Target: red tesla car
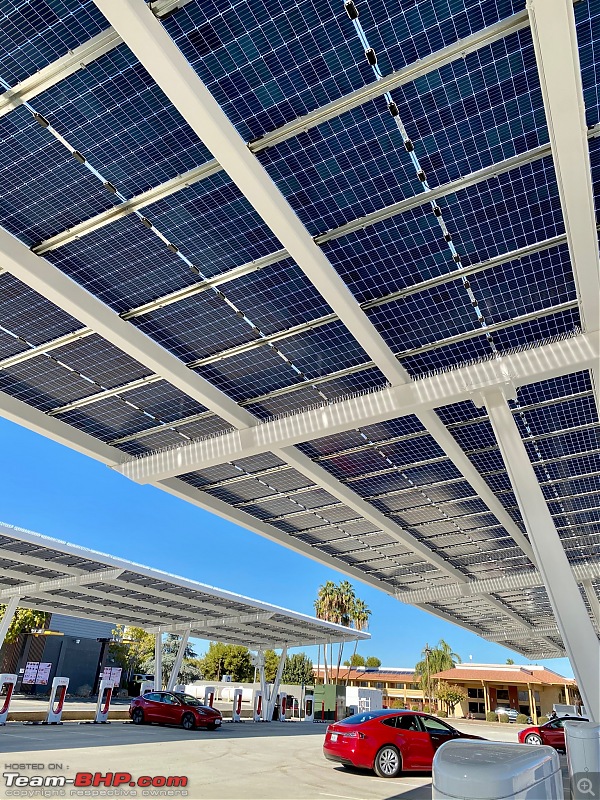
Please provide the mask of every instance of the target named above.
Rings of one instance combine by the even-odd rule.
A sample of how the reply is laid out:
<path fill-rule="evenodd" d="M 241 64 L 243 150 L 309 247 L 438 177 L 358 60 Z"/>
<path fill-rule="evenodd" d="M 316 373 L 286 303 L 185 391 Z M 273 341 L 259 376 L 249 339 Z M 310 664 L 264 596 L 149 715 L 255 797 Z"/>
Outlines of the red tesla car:
<path fill-rule="evenodd" d="M 565 722 L 570 720 L 577 721 L 587 721 L 587 719 L 581 716 L 566 716 L 551 720 L 542 725 L 528 727 L 518 733 L 518 738 L 519 742 L 531 745 L 548 745 L 558 750 L 565 750 L 565 735 L 563 726 Z"/>
<path fill-rule="evenodd" d="M 403 771 L 430 771 L 436 749 L 447 741 L 460 738 L 471 739 L 481 739 L 482 737 L 462 733 L 438 718 L 422 713 L 402 710 L 396 711 L 387 709 L 360 713 L 329 726 L 327 730 L 323 750 L 326 758 L 348 767 L 356 767 L 374 770 L 380 778 L 395 778 Z"/>
<path fill-rule="evenodd" d="M 159 691 L 161 692 L 148 692 L 132 700 L 129 709 L 129 714 L 134 724 L 154 723 L 170 725 L 180 725 L 187 730 L 192 730 L 199 726 L 213 731 L 222 724 L 222 716 L 219 710 L 204 705 L 196 698 L 187 694 L 176 692 Z"/>

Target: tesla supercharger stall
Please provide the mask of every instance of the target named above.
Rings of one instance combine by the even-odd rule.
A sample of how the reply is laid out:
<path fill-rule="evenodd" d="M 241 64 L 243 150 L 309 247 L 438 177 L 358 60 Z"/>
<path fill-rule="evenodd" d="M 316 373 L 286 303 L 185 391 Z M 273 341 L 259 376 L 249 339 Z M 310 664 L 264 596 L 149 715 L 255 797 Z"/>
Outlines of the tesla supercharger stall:
<path fill-rule="evenodd" d="M 279 721 L 284 722 L 286 721 L 287 699 L 287 694 L 284 692 L 280 692 L 279 697 Z"/>
<path fill-rule="evenodd" d="M 304 700 L 304 722 L 314 722 L 314 694 L 306 693 Z"/>
<path fill-rule="evenodd" d="M 6 695 L 1 709 L 0 710 L 0 725 L 5 725 L 8 716 L 10 704 L 17 678 L 15 674 L 4 673 L 0 675 L 0 692 L 6 689 Z"/>
<path fill-rule="evenodd" d="M 108 717 L 110 709 L 110 704 L 114 687 L 114 681 L 102 679 L 99 688 L 95 716 L 93 723 L 98 724 L 110 724 L 108 721 Z"/>
<path fill-rule="evenodd" d="M 263 698 L 263 692 L 260 690 L 255 690 L 253 700 L 253 722 L 259 722 L 262 720 Z"/>
<path fill-rule="evenodd" d="M 241 711 L 243 691 L 242 688 L 235 688 L 233 694 L 232 722 L 241 722 Z"/>
<path fill-rule="evenodd" d="M 51 690 L 48 707 L 47 716 L 44 724 L 55 725 L 62 724 L 61 719 L 63 711 L 64 702 L 69 684 L 69 678 L 65 677 L 55 677 L 52 682 Z"/>
<path fill-rule="evenodd" d="M 211 686 L 206 686 L 204 694 L 204 705 L 212 708 L 214 705 L 215 687 Z"/>

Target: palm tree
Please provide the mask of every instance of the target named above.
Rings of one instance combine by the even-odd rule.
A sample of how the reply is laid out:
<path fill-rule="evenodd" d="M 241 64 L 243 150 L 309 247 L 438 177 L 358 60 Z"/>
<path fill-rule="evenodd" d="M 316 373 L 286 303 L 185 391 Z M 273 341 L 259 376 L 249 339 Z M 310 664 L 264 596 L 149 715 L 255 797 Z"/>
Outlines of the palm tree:
<path fill-rule="evenodd" d="M 371 612 L 364 601 L 360 599 L 356 599 L 354 602 L 354 606 L 352 614 L 352 624 L 355 629 L 360 632 L 367 629 Z M 353 661 L 357 651 L 358 639 L 355 642 L 353 655 L 350 661 L 350 665 L 345 679 L 347 684 L 352 666 Z"/>
<path fill-rule="evenodd" d="M 353 618 L 356 599 L 354 588 L 346 579 L 339 584 L 336 593 L 336 622 L 347 627 L 351 626 Z M 337 664 L 336 681 L 339 681 L 339 675 L 344 644 L 342 641 L 338 647 L 338 657 Z"/>
<path fill-rule="evenodd" d="M 317 599 L 314 603 L 315 611 L 317 618 L 332 622 L 334 621 L 335 609 L 336 586 L 332 581 L 328 581 L 318 589 Z M 327 647 L 325 642 L 323 645 L 324 655 L 324 683 L 328 683 Z"/>
<path fill-rule="evenodd" d="M 461 663 L 461 659 L 459 655 L 453 652 L 449 644 L 441 638 L 436 647 L 430 648 L 426 645 L 422 652 L 423 659 L 415 665 L 415 674 L 419 676 L 422 690 L 427 694 L 428 700 L 430 700 L 431 690 L 431 676 L 442 671 L 454 668 L 457 663 Z"/>

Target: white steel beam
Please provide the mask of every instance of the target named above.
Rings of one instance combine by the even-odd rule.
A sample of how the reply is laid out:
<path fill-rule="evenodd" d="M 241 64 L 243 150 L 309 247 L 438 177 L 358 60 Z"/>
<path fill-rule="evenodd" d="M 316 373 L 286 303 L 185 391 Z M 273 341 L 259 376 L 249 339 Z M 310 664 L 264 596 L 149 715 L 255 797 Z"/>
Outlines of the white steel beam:
<path fill-rule="evenodd" d="M 558 340 L 542 346 L 523 350 L 432 375 L 412 382 L 385 388 L 267 421 L 229 433 L 163 450 L 116 465 L 116 469 L 137 482 L 144 483 L 277 449 L 285 449 L 300 443 L 411 414 L 422 416 L 433 409 L 471 399 L 475 391 L 515 387 L 571 373 L 589 367 L 600 357 L 600 338 L 596 332 Z M 451 436 L 446 428 L 442 425 L 437 434 Z"/>
<path fill-rule="evenodd" d="M 267 612 L 256 612 L 258 613 L 198 620 L 193 620 L 188 623 L 180 623 L 172 625 L 148 629 L 148 632 L 155 633 L 172 633 L 183 632 L 194 633 L 216 627 L 225 627 L 242 625 L 252 623 L 258 623 L 269 620 L 273 617 L 273 613 Z"/>
<path fill-rule="evenodd" d="M 189 637 L 189 632 L 184 631 L 182 635 L 176 656 L 168 681 L 166 689 L 171 691 L 174 689 L 182 664 Z"/>
<path fill-rule="evenodd" d="M 600 635 L 600 601 L 590 578 L 589 578 L 581 582 L 592 614 L 595 621 L 597 631 Z M 590 576 L 596 579 L 600 579 L 600 575 L 596 574 L 597 575 Z"/>
<path fill-rule="evenodd" d="M 0 649 L 2 648 L 8 631 L 16 613 L 19 602 L 19 596 L 12 596 L 5 605 L 4 613 L 0 622 Z"/>
<path fill-rule="evenodd" d="M 414 604 L 434 602 L 468 596 L 478 595 L 544 586 L 544 581 L 538 569 L 510 572 L 500 577 L 477 580 L 471 580 L 467 583 L 441 585 L 406 592 L 398 591 L 396 595 L 397 599 L 404 603 Z M 600 562 L 573 565 L 572 570 L 576 580 L 581 582 L 585 586 L 592 579 L 600 579 Z"/>
<path fill-rule="evenodd" d="M 162 633 L 155 633 L 154 662 L 154 690 L 158 691 L 162 689 L 162 658 L 163 652 L 162 637 Z"/>
<path fill-rule="evenodd" d="M 232 424 L 239 426 L 255 424 L 255 418 L 207 381 L 192 372 L 178 359 L 132 325 L 123 320 L 107 306 L 53 265 L 33 253 L 22 243 L 4 229 L 0 227 L 0 252 L 4 268 L 24 283 L 80 321 L 120 349 L 146 366 L 197 401 L 210 408 Z"/>
<path fill-rule="evenodd" d="M 267 709 L 266 721 L 272 721 L 276 700 L 280 685 L 284 666 L 287 655 L 287 645 L 283 646 L 273 684 L 271 688 L 271 694 L 266 705 Z"/>
<path fill-rule="evenodd" d="M 600 329 L 600 264 L 585 110 L 575 21 L 572 3 L 561 0 L 528 0 L 527 4 L 534 46 L 568 244 L 578 296 L 583 330 L 593 331 Z M 596 364 L 593 373 L 598 409 L 599 373 Z"/>
<path fill-rule="evenodd" d="M 96 572 L 63 578 L 34 583 L 20 585 L 7 588 L 0 591 L 0 602 L 2 602 L 5 598 L 31 596 L 42 593 L 64 589 L 83 586 L 89 584 L 109 582 L 121 575 L 123 571 L 122 569 L 114 569 L 110 570 L 101 570 Z"/>
<path fill-rule="evenodd" d="M 535 553 L 537 566 L 544 580 L 544 584 L 583 699 L 592 720 L 600 722 L 600 644 L 570 566 L 532 465 L 505 397 L 501 392 L 483 394 L 483 399 L 524 521 Z"/>

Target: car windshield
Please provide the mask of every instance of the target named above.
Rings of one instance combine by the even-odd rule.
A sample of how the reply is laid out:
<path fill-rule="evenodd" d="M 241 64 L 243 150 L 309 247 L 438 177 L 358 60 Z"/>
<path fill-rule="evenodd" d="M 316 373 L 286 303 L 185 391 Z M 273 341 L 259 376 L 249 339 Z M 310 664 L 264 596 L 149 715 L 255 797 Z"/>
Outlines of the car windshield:
<path fill-rule="evenodd" d="M 175 696 L 183 703 L 187 705 L 195 706 L 199 706 L 204 705 L 198 699 L 191 695 L 188 694 L 178 693 Z"/>

